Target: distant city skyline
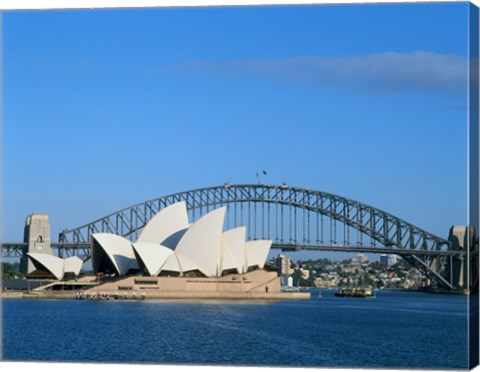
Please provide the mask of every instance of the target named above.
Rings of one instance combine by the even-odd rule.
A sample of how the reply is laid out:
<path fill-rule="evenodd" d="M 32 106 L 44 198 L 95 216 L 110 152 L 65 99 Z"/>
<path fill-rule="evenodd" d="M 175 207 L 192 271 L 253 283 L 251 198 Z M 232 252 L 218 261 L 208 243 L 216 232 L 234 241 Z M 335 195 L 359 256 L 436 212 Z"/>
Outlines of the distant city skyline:
<path fill-rule="evenodd" d="M 382 4 L 278 6 L 3 12 L 3 166 L 2 219 L 3 241 L 22 241 L 25 218 L 29 213 L 48 213 L 54 242 L 63 227 L 76 227 L 125 207 L 160 196 L 225 183 L 258 183 L 257 172 L 265 184 L 287 184 L 342 195 L 379 208 L 445 238 L 451 225 L 467 224 L 467 29 L 468 3 L 438 3 L 434 4 Z"/>

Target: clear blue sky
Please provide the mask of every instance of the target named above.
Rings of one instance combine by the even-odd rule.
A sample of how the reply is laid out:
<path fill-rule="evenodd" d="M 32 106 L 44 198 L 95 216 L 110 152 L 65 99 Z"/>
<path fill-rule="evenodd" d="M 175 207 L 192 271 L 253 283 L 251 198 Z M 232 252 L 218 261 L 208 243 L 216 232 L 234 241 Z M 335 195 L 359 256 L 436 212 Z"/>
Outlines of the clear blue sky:
<path fill-rule="evenodd" d="M 266 169 L 265 184 L 283 183 L 343 195 L 383 209 L 445 238 L 451 225 L 467 223 L 467 3 L 340 5 L 65 11 L 3 12 L 3 207 L 2 224 L 4 241 L 22 241 L 25 216 L 35 211 L 49 214 L 54 242 L 63 227 L 75 227 L 132 204 L 171 193 L 225 183 L 256 183 L 256 172 Z"/>

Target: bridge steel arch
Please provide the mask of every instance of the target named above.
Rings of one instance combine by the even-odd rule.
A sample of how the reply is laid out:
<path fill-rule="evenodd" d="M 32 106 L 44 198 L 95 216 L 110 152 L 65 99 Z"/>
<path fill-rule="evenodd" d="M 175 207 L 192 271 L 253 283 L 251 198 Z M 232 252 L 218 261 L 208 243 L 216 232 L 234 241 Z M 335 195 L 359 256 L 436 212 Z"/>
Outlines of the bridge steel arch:
<path fill-rule="evenodd" d="M 116 234 L 134 240 L 149 220 L 160 210 L 179 201 L 186 202 L 190 219 L 194 221 L 209 211 L 222 206 L 227 206 L 226 228 L 246 226 L 248 240 L 263 239 L 273 239 L 272 247 L 284 250 L 321 250 L 348 251 L 398 254 L 425 274 L 434 285 L 451 289 L 455 287 L 452 269 L 454 260 L 463 260 L 466 251 L 451 251 L 449 241 L 434 235 L 406 221 L 379 209 L 349 198 L 329 193 L 284 185 L 243 184 L 235 185 L 225 185 L 198 189 L 173 194 L 146 201 L 113 213 L 89 223 L 73 229 L 66 229 L 59 234 L 59 246 L 80 247 L 89 242 L 92 234 L 103 232 Z"/>

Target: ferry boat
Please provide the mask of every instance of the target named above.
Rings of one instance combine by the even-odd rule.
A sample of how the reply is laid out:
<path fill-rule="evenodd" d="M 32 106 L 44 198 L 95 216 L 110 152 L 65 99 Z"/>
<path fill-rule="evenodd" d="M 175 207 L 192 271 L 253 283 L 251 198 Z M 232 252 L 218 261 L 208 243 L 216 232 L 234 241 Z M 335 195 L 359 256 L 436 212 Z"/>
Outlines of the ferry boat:
<path fill-rule="evenodd" d="M 345 288 L 340 288 L 335 294 L 335 296 L 340 297 L 360 297 L 364 298 L 369 297 L 375 297 L 375 295 L 371 289 L 363 288 L 349 288 L 351 289 Z"/>

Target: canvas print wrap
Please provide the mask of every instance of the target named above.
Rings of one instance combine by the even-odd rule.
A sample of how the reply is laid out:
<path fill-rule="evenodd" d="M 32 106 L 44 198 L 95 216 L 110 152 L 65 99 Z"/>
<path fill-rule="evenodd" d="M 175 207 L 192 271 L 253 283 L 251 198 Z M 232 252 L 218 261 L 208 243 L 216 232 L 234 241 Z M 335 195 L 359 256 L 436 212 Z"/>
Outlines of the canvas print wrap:
<path fill-rule="evenodd" d="M 3 11 L 2 262 L 2 361 L 142 364 L 467 370 L 478 365 L 479 104 L 479 8 L 470 2 L 431 3 L 178 7 L 72 10 Z"/>

